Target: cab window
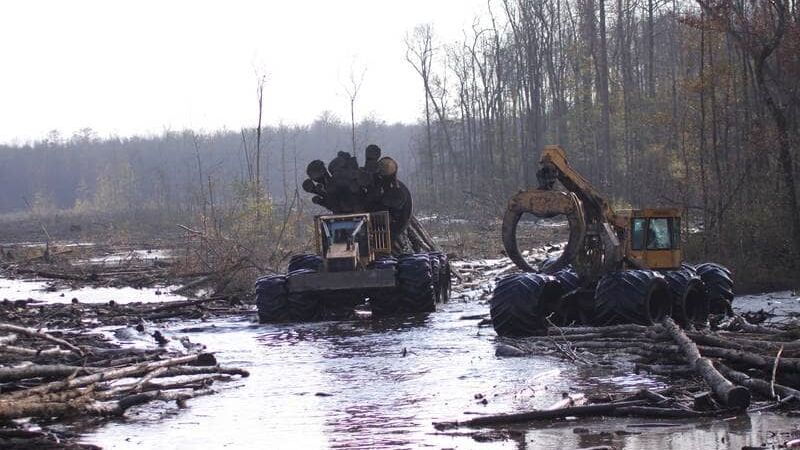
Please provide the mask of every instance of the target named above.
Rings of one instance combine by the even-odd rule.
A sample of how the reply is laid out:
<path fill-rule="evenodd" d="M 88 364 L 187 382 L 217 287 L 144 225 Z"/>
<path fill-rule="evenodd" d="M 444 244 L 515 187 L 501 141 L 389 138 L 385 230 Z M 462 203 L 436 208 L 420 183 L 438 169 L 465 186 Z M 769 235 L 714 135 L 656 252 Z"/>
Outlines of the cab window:
<path fill-rule="evenodd" d="M 632 219 L 632 223 L 631 230 L 632 228 L 631 239 L 631 250 L 642 250 L 644 247 L 644 234 L 646 222 L 646 219 L 638 218 Z"/>
<path fill-rule="evenodd" d="M 672 245 L 671 244 L 670 221 L 668 218 L 651 218 L 649 221 L 647 243 L 647 250 L 664 250 L 671 249 Z"/>

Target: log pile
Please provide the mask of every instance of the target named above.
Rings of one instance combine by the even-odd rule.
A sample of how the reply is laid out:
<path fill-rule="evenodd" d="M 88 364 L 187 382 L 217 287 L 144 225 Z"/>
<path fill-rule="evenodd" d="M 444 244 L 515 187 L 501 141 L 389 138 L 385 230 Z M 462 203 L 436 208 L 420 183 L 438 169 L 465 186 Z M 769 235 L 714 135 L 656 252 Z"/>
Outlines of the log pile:
<path fill-rule="evenodd" d="M 239 316 L 252 314 L 252 307 L 236 297 L 224 296 L 212 296 L 204 298 L 183 301 L 143 303 L 139 302 L 121 304 L 113 302 L 97 303 L 45 304 L 27 300 L 10 301 L 6 300 L 0 301 L 0 321 L 6 321 L 33 327 L 64 328 L 84 328 L 101 325 L 120 325 L 135 326 L 143 322 L 160 322 L 174 320 L 188 320 L 207 319 L 211 317 Z"/>
<path fill-rule="evenodd" d="M 550 327 L 538 336 L 517 339 L 499 338 L 497 355 L 518 357 L 530 354 L 555 355 L 579 364 L 615 370 L 646 372 L 665 377 L 672 385 L 662 393 L 642 390 L 636 394 L 594 400 L 589 404 L 570 403 L 541 410 L 484 416 L 461 421 L 435 422 L 434 426 L 441 431 L 458 427 L 478 427 L 523 422 L 594 416 L 656 418 L 728 417 L 747 412 L 784 408 L 800 409 L 800 328 L 789 326 L 781 329 L 750 324 L 742 317 L 736 316 L 713 330 L 682 330 L 670 317 L 653 326 L 628 324 L 602 327 Z"/>
<path fill-rule="evenodd" d="M 188 350 L 182 353 L 168 352 L 163 348 L 146 349 L 123 348 L 106 341 L 97 335 L 62 331 L 48 331 L 0 322 L 0 436 L 0 448 L 53 446 L 57 437 L 48 432 L 27 429 L 12 420 L 24 418 L 45 419 L 93 416 L 119 417 L 132 407 L 155 401 L 174 402 L 180 407 L 185 407 L 189 398 L 215 393 L 211 386 L 218 381 L 230 381 L 234 376 L 245 377 L 249 375 L 243 369 L 220 367 L 212 354 L 202 352 L 199 345 L 186 345 Z"/>
<path fill-rule="evenodd" d="M 412 197 L 409 190 L 398 178 L 398 163 L 390 157 L 381 156 L 382 150 L 375 144 L 366 147 L 364 165 L 360 167 L 355 155 L 340 151 L 337 155 L 327 166 L 320 160 L 311 161 L 306 168 L 308 177 L 301 185 L 306 192 L 313 194 L 312 202 L 321 206 L 336 214 L 362 213 L 388 211 L 390 219 L 390 227 L 394 248 L 397 253 L 412 252 L 428 252 L 436 250 L 436 246 L 431 237 L 412 214 Z"/>

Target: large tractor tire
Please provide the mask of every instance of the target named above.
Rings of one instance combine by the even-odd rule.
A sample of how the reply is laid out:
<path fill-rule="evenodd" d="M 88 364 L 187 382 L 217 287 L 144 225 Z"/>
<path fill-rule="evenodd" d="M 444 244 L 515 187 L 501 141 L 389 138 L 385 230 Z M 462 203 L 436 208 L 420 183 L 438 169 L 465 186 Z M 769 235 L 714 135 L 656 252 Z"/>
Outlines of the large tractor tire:
<path fill-rule="evenodd" d="M 705 290 L 705 286 L 702 280 L 693 269 L 685 268 L 678 270 L 661 272 L 667 283 L 673 300 L 672 315 L 681 326 L 686 327 L 690 325 L 703 326 L 707 325 L 710 308 L 710 302 Z"/>
<path fill-rule="evenodd" d="M 734 297 L 732 275 L 729 269 L 721 265 L 714 263 L 703 263 L 694 268 L 705 284 L 706 293 L 710 302 L 710 312 L 713 314 L 720 314 L 733 315 L 732 304 Z"/>
<path fill-rule="evenodd" d="M 598 283 L 595 293 L 595 325 L 602 326 L 625 323 L 648 325 L 654 324 L 671 314 L 672 301 L 667 283 L 660 274 L 647 270 L 630 270 L 608 273 Z"/>
<path fill-rule="evenodd" d="M 275 275 L 259 278 L 256 283 L 256 304 L 260 323 L 277 322 L 281 322 L 288 318 L 287 310 L 288 298 L 285 287 L 286 276 L 281 275 Z"/>
<path fill-rule="evenodd" d="M 574 324 L 585 324 L 590 321 L 593 299 L 592 297 L 584 299 L 585 295 L 578 291 L 581 287 L 581 282 L 579 276 L 569 264 L 551 275 L 557 280 L 560 291 L 559 299 L 553 306 L 554 313 L 550 320 L 556 325 L 561 326 L 568 326 Z"/>
<path fill-rule="evenodd" d="M 557 280 L 552 276 L 528 273 L 508 275 L 497 282 L 490 301 L 490 312 L 493 326 L 498 335 L 502 336 L 517 337 L 533 335 L 547 327 L 546 317 L 550 313 L 548 306 L 558 299 L 560 290 Z"/>
<path fill-rule="evenodd" d="M 539 265 L 539 273 L 549 273 L 551 268 L 555 265 L 559 258 L 560 257 L 554 256 L 547 256 Z"/>
<path fill-rule="evenodd" d="M 442 288 L 441 291 L 440 300 L 443 304 L 449 301 L 450 297 L 452 278 L 452 270 L 447 255 L 442 253 L 438 255 L 440 262 L 440 283 Z"/>
<path fill-rule="evenodd" d="M 579 276 L 570 265 L 559 270 L 553 274 L 562 290 L 562 295 L 565 295 L 579 288 L 581 284 Z"/>
<path fill-rule="evenodd" d="M 438 255 L 434 253 L 429 253 L 429 260 L 431 267 L 432 283 L 434 291 L 435 302 L 440 302 L 443 288 L 442 284 L 441 269 L 441 261 L 438 256 Z"/>
<path fill-rule="evenodd" d="M 289 294 L 287 285 L 291 282 L 292 276 L 310 271 L 305 269 L 293 272 L 286 276 L 277 275 L 265 277 L 258 280 L 256 284 L 256 302 L 259 320 L 262 323 L 300 322 L 316 320 L 321 316 L 321 305 L 317 297 L 312 294 Z"/>
<path fill-rule="evenodd" d="M 291 257 L 288 267 L 288 272 L 292 272 L 303 269 L 307 269 L 316 271 L 320 271 L 323 266 L 323 259 L 321 256 L 314 254 L 298 254 Z"/>
<path fill-rule="evenodd" d="M 397 272 L 399 291 L 399 299 L 402 311 L 415 313 L 422 312 L 433 312 L 435 309 L 435 297 L 433 289 L 433 281 L 432 270 L 429 256 L 424 254 L 417 254 L 398 259 Z"/>
<path fill-rule="evenodd" d="M 434 293 L 430 259 L 426 254 L 403 255 L 397 259 L 397 287 L 393 292 L 375 296 L 370 300 L 373 316 L 385 316 L 397 314 L 431 312 L 435 310 L 436 299 Z"/>

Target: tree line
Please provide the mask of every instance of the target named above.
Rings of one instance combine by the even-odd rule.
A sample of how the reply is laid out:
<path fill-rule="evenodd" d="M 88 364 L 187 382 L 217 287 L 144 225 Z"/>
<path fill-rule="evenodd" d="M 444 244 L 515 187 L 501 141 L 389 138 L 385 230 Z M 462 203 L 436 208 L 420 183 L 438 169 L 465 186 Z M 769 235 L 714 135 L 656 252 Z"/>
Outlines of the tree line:
<path fill-rule="evenodd" d="M 238 201 L 258 184 L 271 201 L 281 203 L 293 196 L 304 179 L 307 162 L 319 158 L 329 162 L 340 151 L 352 151 L 352 145 L 356 145 L 359 158 L 363 158 L 364 147 L 373 141 L 401 163 L 401 172 L 415 167 L 408 145 L 416 130 L 414 125 L 388 124 L 374 120 L 364 120 L 353 128 L 330 113 L 325 113 L 308 126 L 262 126 L 233 131 L 197 132 L 189 130 L 146 136 L 100 138 L 90 129 L 81 130 L 66 138 L 53 131 L 45 138 L 22 146 L 0 145 L 0 178 L 4 181 L 0 194 L 0 213 L 20 212 L 34 208 L 43 211 L 64 209 L 131 212 L 143 209 L 159 210 L 179 214 L 193 214 L 212 200 L 220 206 Z"/>
<path fill-rule="evenodd" d="M 503 198 L 520 187 L 536 185 L 537 158 L 545 144 L 559 144 L 566 148 L 570 161 L 619 206 L 676 206 L 686 209 L 691 258 L 716 258 L 749 272 L 780 272 L 787 278 L 794 278 L 800 261 L 800 206 L 798 202 L 798 138 L 800 134 L 800 13 L 796 0 L 700 0 L 693 2 L 674 0 L 490 0 L 487 9 L 460 41 L 441 42 L 431 25 L 419 25 L 407 36 L 407 60 L 420 77 L 420 95 L 424 95 L 423 134 L 414 143 L 427 175 L 418 185 L 430 201 L 445 206 L 460 195 L 473 197 L 487 190 Z"/>

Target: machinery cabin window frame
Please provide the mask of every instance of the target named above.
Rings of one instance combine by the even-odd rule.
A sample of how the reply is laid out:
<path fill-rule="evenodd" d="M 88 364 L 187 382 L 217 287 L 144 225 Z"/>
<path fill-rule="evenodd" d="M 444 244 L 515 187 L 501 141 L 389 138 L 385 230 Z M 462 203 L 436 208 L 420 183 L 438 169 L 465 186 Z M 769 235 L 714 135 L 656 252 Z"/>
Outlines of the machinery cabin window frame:
<path fill-rule="evenodd" d="M 680 217 L 636 217 L 631 219 L 631 250 L 638 251 L 643 251 L 676 250 L 680 248 Z M 657 239 L 662 242 L 656 242 Z"/>
<path fill-rule="evenodd" d="M 631 218 L 631 249 L 638 251 L 643 250 L 645 245 L 645 234 L 647 227 L 647 218 Z"/>

